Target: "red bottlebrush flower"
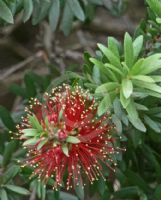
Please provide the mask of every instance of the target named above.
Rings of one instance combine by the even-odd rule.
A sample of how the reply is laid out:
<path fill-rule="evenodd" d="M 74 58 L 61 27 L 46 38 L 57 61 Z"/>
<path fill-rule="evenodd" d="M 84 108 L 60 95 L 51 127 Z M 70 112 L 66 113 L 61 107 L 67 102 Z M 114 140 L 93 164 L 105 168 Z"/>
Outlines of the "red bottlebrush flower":
<path fill-rule="evenodd" d="M 34 170 L 33 174 L 36 175 L 47 183 L 48 177 L 54 177 L 55 181 L 54 188 L 62 186 L 64 175 L 67 171 L 67 178 L 66 183 L 67 189 L 80 183 L 83 185 L 82 177 L 86 174 L 91 183 L 96 180 L 101 176 L 103 177 L 103 165 L 111 169 L 112 169 L 115 164 L 112 159 L 112 155 L 117 152 L 114 147 L 114 139 L 112 131 L 113 127 L 110 121 L 110 118 L 108 114 L 98 117 L 97 112 L 98 105 L 88 92 L 85 92 L 81 87 L 77 86 L 73 88 L 67 85 L 63 85 L 52 90 L 51 94 L 46 93 L 44 97 L 45 103 L 40 103 L 37 99 L 33 100 L 33 104 L 27 109 L 28 115 L 18 127 L 19 133 L 21 134 L 20 139 L 24 141 L 23 145 L 28 149 L 28 158 L 26 162 L 27 165 L 33 166 Z"/>

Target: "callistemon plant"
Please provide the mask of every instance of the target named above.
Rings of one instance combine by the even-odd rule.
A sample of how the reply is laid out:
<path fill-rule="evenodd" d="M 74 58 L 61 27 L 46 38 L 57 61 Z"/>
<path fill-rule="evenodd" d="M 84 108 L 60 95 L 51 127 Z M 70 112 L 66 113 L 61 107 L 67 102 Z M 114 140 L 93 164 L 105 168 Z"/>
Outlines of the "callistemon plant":
<path fill-rule="evenodd" d="M 142 48 L 144 43 L 142 34 L 133 41 L 132 37 L 126 32 L 124 39 L 124 43 L 123 48 L 115 38 L 111 37 L 108 38 L 108 47 L 98 43 L 98 49 L 96 58 L 90 56 L 89 54 L 85 54 L 86 62 L 84 69 L 88 82 L 85 83 L 90 90 L 92 88 L 95 95 L 99 96 L 102 100 L 99 105 L 98 110 L 99 110 L 98 114 L 102 115 L 106 111 L 111 109 L 114 114 L 113 117 L 113 121 L 117 127 L 120 133 L 122 131 L 121 129 L 122 123 L 128 127 L 130 122 L 132 126 L 140 131 L 145 132 L 147 131 L 147 126 L 157 132 L 161 133 L 161 126 L 159 117 L 156 117 L 158 109 L 157 106 L 158 99 L 161 98 L 161 77 L 160 73 L 161 65 L 161 53 L 157 53 L 149 56 L 140 56 Z M 150 103 L 153 101 L 153 104 Z"/>
<path fill-rule="evenodd" d="M 101 175 L 104 179 L 103 168 L 107 167 L 110 171 L 113 170 L 116 164 L 113 158 L 115 153 L 118 153 L 119 149 L 115 145 L 114 128 L 110 121 L 110 117 L 108 113 L 106 113 L 100 117 L 97 116 L 97 111 L 98 105 L 93 97 L 88 92 L 83 90 L 80 86 L 71 87 L 67 85 L 63 85 L 56 88 L 52 89 L 51 93 L 45 93 L 44 98 L 44 103 L 40 103 L 36 98 L 32 100 L 33 103 L 26 109 L 27 115 L 23 120 L 21 124 L 17 126 L 19 132 L 20 138 L 23 142 L 23 146 L 27 148 L 28 152 L 28 157 L 25 164 L 34 167 L 33 175 L 36 175 L 46 183 L 50 177 L 53 177 L 55 181 L 53 188 L 57 188 L 63 185 L 64 174 L 68 173 L 65 186 L 69 189 L 79 184 L 84 185 L 83 178 L 86 175 L 91 183 L 98 179 Z"/>

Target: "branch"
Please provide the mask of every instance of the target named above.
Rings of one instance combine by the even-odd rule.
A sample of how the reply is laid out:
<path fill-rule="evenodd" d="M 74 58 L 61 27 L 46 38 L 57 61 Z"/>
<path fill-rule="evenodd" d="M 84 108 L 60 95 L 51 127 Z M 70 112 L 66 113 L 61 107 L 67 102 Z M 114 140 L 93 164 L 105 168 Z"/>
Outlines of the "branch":
<path fill-rule="evenodd" d="M 12 74 L 20 69 L 21 69 L 26 66 L 26 65 L 30 63 L 36 59 L 38 58 L 42 58 L 43 57 L 45 59 L 47 59 L 44 54 L 44 52 L 40 51 L 38 52 L 34 55 L 29 57 L 25 60 L 15 65 L 11 66 L 8 70 L 1 74 L 0 78 L 0 82 L 1 81 L 5 79 Z"/>

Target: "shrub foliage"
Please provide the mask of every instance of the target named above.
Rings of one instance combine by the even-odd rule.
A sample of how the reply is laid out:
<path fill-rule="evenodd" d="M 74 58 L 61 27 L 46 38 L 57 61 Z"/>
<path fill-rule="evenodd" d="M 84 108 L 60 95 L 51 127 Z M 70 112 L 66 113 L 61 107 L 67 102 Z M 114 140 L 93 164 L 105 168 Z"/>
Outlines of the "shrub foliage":
<path fill-rule="evenodd" d="M 108 37 L 107 44 L 98 44 L 98 48 L 95 56 L 91 56 L 87 51 L 84 55 L 84 64 L 83 71 L 80 75 L 73 72 L 66 72 L 55 81 L 53 82 L 53 76 L 49 75 L 42 77 L 32 72 L 27 73 L 24 78 L 24 86 L 12 85 L 10 89 L 13 93 L 22 97 L 24 104 L 32 97 L 36 97 L 40 98 L 50 84 L 59 84 L 66 82 L 71 85 L 76 83 L 89 90 L 92 95 L 98 100 L 99 104 L 98 115 L 101 116 L 107 111 L 111 112 L 112 120 L 116 127 L 117 132 L 121 139 L 121 144 L 126 148 L 126 152 L 122 152 L 115 158 L 118 163 L 115 174 L 108 180 L 101 179 L 93 184 L 85 188 L 86 191 L 79 186 L 71 194 L 63 189 L 59 191 L 55 191 L 50 188 L 54 180 L 50 178 L 45 188 L 42 182 L 38 182 L 36 178 L 28 179 L 32 172 L 31 168 L 21 168 L 17 160 L 23 160 L 26 152 L 21 146 L 19 141 L 10 139 L 16 137 L 16 131 L 15 124 L 19 122 L 22 112 L 15 116 L 2 106 L 0 108 L 0 117 L 4 128 L 1 132 L 0 137 L 0 200 L 11 200 L 24 199 L 23 195 L 29 195 L 36 193 L 38 199 L 47 200 L 55 199 L 58 200 L 84 200 L 86 193 L 91 197 L 98 194 L 97 198 L 103 200 L 107 199 L 130 200 L 161 200 L 161 194 L 161 106 L 160 102 L 161 94 L 161 52 L 160 54 L 161 40 L 160 34 L 161 28 L 161 4 L 159 0 L 146 0 L 148 8 L 147 17 L 141 22 L 133 37 L 126 32 L 122 44 L 112 37 Z M 63 30 L 65 34 L 69 33 L 72 21 L 75 17 L 81 21 L 87 20 L 89 11 L 95 5 L 108 7 L 108 9 L 112 8 L 114 15 L 119 8 L 114 4 L 107 4 L 107 1 L 90 0 L 86 1 L 70 0 L 66 1 L 60 0 L 40 0 L 8 1 L 0 0 L 0 16 L 2 22 L 13 23 L 13 16 L 23 11 L 22 16 L 24 22 L 28 21 L 32 16 L 32 23 L 35 25 L 48 16 L 50 24 L 54 32 L 59 21 L 59 27 Z M 104 171 L 105 176 L 110 172 Z"/>

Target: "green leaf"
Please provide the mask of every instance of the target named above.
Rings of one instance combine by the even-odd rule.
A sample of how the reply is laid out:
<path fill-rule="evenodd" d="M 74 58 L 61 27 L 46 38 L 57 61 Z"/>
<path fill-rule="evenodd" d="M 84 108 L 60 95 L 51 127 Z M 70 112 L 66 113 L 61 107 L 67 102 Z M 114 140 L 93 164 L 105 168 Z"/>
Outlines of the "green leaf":
<path fill-rule="evenodd" d="M 146 115 L 144 115 L 144 119 L 146 124 L 153 130 L 158 133 L 161 133 L 161 130 L 158 124 L 148 116 Z"/>
<path fill-rule="evenodd" d="M 27 73 L 26 75 L 25 73 L 24 80 L 26 88 L 26 90 L 28 98 L 35 97 L 37 93 L 35 85 L 33 79 L 31 75 L 31 73 Z"/>
<path fill-rule="evenodd" d="M 69 5 L 71 10 L 75 16 L 76 17 L 80 20 L 83 21 L 85 20 L 85 15 L 83 10 L 78 0 L 69 0 L 71 1 L 67 1 Z"/>
<path fill-rule="evenodd" d="M 146 130 L 145 126 L 144 125 L 140 119 L 134 103 L 133 101 L 130 101 L 129 105 L 127 106 L 126 111 L 127 111 L 130 122 L 132 123 L 135 128 L 143 132 L 147 131 Z"/>
<path fill-rule="evenodd" d="M 5 126 L 10 130 L 15 131 L 15 124 L 9 112 L 5 107 L 1 106 L 0 107 L 0 117 Z"/>
<path fill-rule="evenodd" d="M 135 103 L 135 106 L 137 110 L 148 111 L 149 109 L 145 106 L 141 104 Z"/>
<path fill-rule="evenodd" d="M 38 129 L 36 130 L 40 132 L 43 131 L 43 129 L 36 116 L 34 115 L 29 115 L 28 117 L 31 124 L 34 129 Z"/>
<path fill-rule="evenodd" d="M 138 57 L 140 53 L 143 46 L 143 36 L 141 35 L 139 36 L 134 40 L 133 45 L 133 49 L 134 59 L 135 61 Z"/>
<path fill-rule="evenodd" d="M 125 62 L 126 64 L 129 68 L 132 67 L 134 60 L 134 58 L 133 45 L 131 36 L 126 32 L 125 34 L 124 41 L 124 48 Z"/>
<path fill-rule="evenodd" d="M 74 144 L 76 144 L 80 143 L 80 140 L 76 137 L 72 136 L 68 136 L 66 140 L 66 142 Z"/>
<path fill-rule="evenodd" d="M 123 77 L 127 76 L 129 73 L 129 69 L 125 62 L 121 62 L 121 63 L 123 67 Z"/>
<path fill-rule="evenodd" d="M 63 192 L 61 190 L 60 195 L 60 199 L 63 200 L 77 200 L 79 199 L 75 196 L 69 193 Z M 53 200 L 53 195 L 51 199 L 52 200 Z"/>
<path fill-rule="evenodd" d="M 34 145 L 37 143 L 38 143 L 38 139 L 37 138 L 34 138 L 26 140 L 23 144 L 23 146 Z"/>
<path fill-rule="evenodd" d="M 59 112 L 58 119 L 58 120 L 60 123 L 63 118 L 63 112 L 64 112 L 62 108 Z"/>
<path fill-rule="evenodd" d="M 69 150 L 67 144 L 63 144 L 62 146 L 62 150 L 64 154 L 68 157 L 69 155 Z"/>
<path fill-rule="evenodd" d="M 149 6 L 157 16 L 161 17 L 161 4 L 159 0 L 146 0 Z"/>
<path fill-rule="evenodd" d="M 37 150 L 40 150 L 48 141 L 48 139 L 42 139 L 44 140 L 40 141 L 37 147 Z"/>
<path fill-rule="evenodd" d="M 157 17 L 156 20 L 157 23 L 160 24 L 161 24 L 161 18 L 159 17 Z"/>
<path fill-rule="evenodd" d="M 108 93 L 112 91 L 117 91 L 115 90 L 119 89 L 120 85 L 116 82 L 111 82 L 103 84 L 99 86 L 98 86 L 95 92 L 95 93 L 99 93 L 103 95 L 103 96 Z"/>
<path fill-rule="evenodd" d="M 32 16 L 32 24 L 35 25 L 37 24 L 44 19 L 47 15 L 49 11 L 49 9 L 51 5 L 51 1 L 45 0 L 42 1 L 42 0 L 41 1 L 37 0 L 35 0 L 33 1 L 34 7 L 34 8 Z"/>
<path fill-rule="evenodd" d="M 120 102 L 120 100 L 116 97 L 114 101 L 113 102 L 113 106 L 114 112 L 120 119 L 122 115 L 122 108 Z"/>
<path fill-rule="evenodd" d="M 153 91 L 151 90 L 150 90 L 146 89 L 148 90 L 144 89 L 143 90 L 139 90 L 141 91 L 143 95 L 147 96 L 151 96 L 159 98 L 161 98 L 161 94 Z"/>
<path fill-rule="evenodd" d="M 144 62 L 145 59 L 143 58 L 141 59 L 140 59 L 134 64 L 130 70 L 130 73 L 128 74 L 134 75 L 138 75 L 140 72 L 142 68 L 142 66 Z"/>
<path fill-rule="evenodd" d="M 8 171 L 5 171 L 3 179 L 3 184 L 5 184 L 17 175 L 20 170 L 20 166 L 15 165 L 11 165 L 7 170 Z"/>
<path fill-rule="evenodd" d="M 125 108 L 126 108 L 130 102 L 130 98 L 126 99 L 124 96 L 122 89 L 121 87 L 120 92 L 120 101 L 124 109 Z"/>
<path fill-rule="evenodd" d="M 99 48 L 104 54 L 108 59 L 113 66 L 118 67 L 121 71 L 122 69 L 122 68 L 119 58 L 116 56 L 115 55 L 112 51 L 103 45 L 101 44 L 97 44 Z"/>
<path fill-rule="evenodd" d="M 105 190 L 104 194 L 102 195 L 100 200 L 110 200 L 111 195 L 109 191 L 110 190 Z"/>
<path fill-rule="evenodd" d="M 106 62 L 105 67 L 109 68 L 113 71 L 119 75 L 121 75 L 123 78 L 124 74 L 120 69 L 119 69 L 111 64 L 107 63 Z"/>
<path fill-rule="evenodd" d="M 4 187 L 11 191 L 12 191 L 18 194 L 24 195 L 28 195 L 31 193 L 26 189 L 18 186 L 12 185 L 5 185 Z"/>
<path fill-rule="evenodd" d="M 3 200 L 8 200 L 7 193 L 4 189 L 0 189 L 0 199 Z"/>
<path fill-rule="evenodd" d="M 5 21 L 9 23 L 13 24 L 14 22 L 13 16 L 11 11 L 3 0 L 0 0 L 0 18 L 1 18 Z"/>
<path fill-rule="evenodd" d="M 133 91 L 133 85 L 131 80 L 127 79 L 123 79 L 122 84 L 122 90 L 125 98 L 127 99 L 132 95 Z"/>
<path fill-rule="evenodd" d="M 148 185 L 145 181 L 139 174 L 134 172 L 129 169 L 129 170 L 126 171 L 126 174 L 128 178 L 129 182 L 137 186 L 143 190 L 144 192 L 148 193 L 150 189 Z"/>
<path fill-rule="evenodd" d="M 156 82 L 161 82 L 161 76 L 157 75 L 151 75 L 150 77 Z"/>
<path fill-rule="evenodd" d="M 90 58 L 89 60 L 97 67 L 98 67 L 101 73 L 106 75 L 108 78 L 108 71 L 105 66 L 102 62 L 94 58 Z"/>
<path fill-rule="evenodd" d="M 161 177 L 161 168 L 160 164 L 157 160 L 153 152 L 153 149 L 149 146 L 144 144 L 142 145 L 143 155 L 148 159 L 150 166 L 151 164 L 151 167 L 155 169 L 157 176 L 157 177 L 160 181 Z"/>
<path fill-rule="evenodd" d="M 117 115 L 114 115 L 113 113 L 112 118 L 112 122 L 115 124 L 118 135 L 119 134 L 123 133 L 122 132 L 122 124 L 120 120 Z"/>
<path fill-rule="evenodd" d="M 112 69 L 106 68 L 108 73 L 108 79 L 111 81 L 115 82 L 119 82 L 119 76 L 118 78 L 116 74 L 114 74 L 116 73 L 111 70 Z M 101 73 L 101 75 L 102 75 L 102 74 Z"/>
<path fill-rule="evenodd" d="M 84 192 L 84 187 L 81 181 L 80 180 L 78 185 L 76 185 L 75 190 L 76 193 L 80 200 L 84 200 L 84 195 L 85 197 Z"/>
<path fill-rule="evenodd" d="M 152 83 L 150 83 L 142 81 L 137 80 L 133 80 L 133 84 L 137 86 L 138 87 L 143 88 L 147 88 L 145 89 L 151 90 L 155 92 L 161 93 L 161 87 L 156 84 Z"/>
<path fill-rule="evenodd" d="M 29 128 L 27 129 L 23 129 L 22 132 L 22 134 L 23 132 L 26 137 L 31 136 L 35 136 L 37 134 L 37 130 L 36 129 Z"/>
<path fill-rule="evenodd" d="M 3 157 L 3 166 L 6 166 L 10 161 L 12 157 L 12 155 L 17 148 L 17 146 L 18 142 L 16 141 L 12 141 L 10 142 L 6 145 Z"/>
<path fill-rule="evenodd" d="M 127 178 L 125 174 L 119 169 L 116 169 L 116 176 L 117 178 L 121 184 L 122 185 L 126 184 L 127 180 Z"/>
<path fill-rule="evenodd" d="M 25 89 L 17 84 L 12 84 L 9 88 L 9 89 L 14 95 L 24 97 L 22 98 L 27 98 L 27 95 Z"/>
<path fill-rule="evenodd" d="M 106 183 L 102 177 L 101 177 L 97 183 L 97 187 L 99 192 L 101 195 L 102 196 L 105 192 L 107 190 L 107 186 Z"/>
<path fill-rule="evenodd" d="M 113 193 L 114 196 L 120 198 L 127 198 L 125 199 L 129 198 L 138 197 L 138 191 L 139 191 L 138 187 L 132 186 L 128 186 L 130 187 L 125 187 L 121 189 L 120 190 Z"/>
<path fill-rule="evenodd" d="M 159 184 L 156 188 L 154 194 L 154 198 L 152 199 L 160 200 L 161 198 L 161 184 Z"/>
<path fill-rule="evenodd" d="M 60 28 L 64 33 L 66 36 L 68 35 L 72 27 L 73 18 L 74 18 L 73 12 L 72 12 L 70 7 L 68 1 L 66 1 L 65 4 L 63 15 L 60 26 Z"/>
<path fill-rule="evenodd" d="M 49 13 L 49 21 L 52 31 L 55 31 L 59 20 L 60 10 L 60 1 L 58 0 L 53 0 L 52 3 Z"/>
<path fill-rule="evenodd" d="M 101 6 L 102 4 L 103 6 L 103 1 L 101 0 L 88 0 L 90 3 Z"/>
<path fill-rule="evenodd" d="M 32 14 L 33 10 L 33 1 L 31 0 L 24 0 L 23 3 L 24 11 L 23 16 L 23 20 L 24 22 L 28 21 Z"/>
<path fill-rule="evenodd" d="M 98 111 L 97 112 L 99 116 L 100 116 L 106 112 L 108 111 L 106 110 L 109 110 L 112 104 L 111 101 L 110 95 L 109 94 L 105 94 L 107 95 L 105 96 L 104 97 L 100 103 L 98 107 Z"/>
<path fill-rule="evenodd" d="M 111 51 L 112 52 L 116 55 L 115 56 L 119 58 L 120 57 L 119 52 L 119 45 L 118 41 L 114 38 L 112 37 L 108 37 L 108 47 Z"/>
<path fill-rule="evenodd" d="M 37 184 L 37 192 L 38 196 L 41 200 L 45 200 L 46 194 L 46 188 L 44 184 L 40 181 L 38 181 Z"/>
<path fill-rule="evenodd" d="M 94 64 L 93 70 L 92 77 L 95 83 L 99 85 L 101 82 L 100 72 L 99 68 L 95 65 Z"/>
<path fill-rule="evenodd" d="M 152 77 L 148 76 L 140 75 L 135 75 L 137 76 L 132 76 L 132 79 L 143 81 L 143 82 L 154 83 L 155 81 Z"/>
<path fill-rule="evenodd" d="M 143 75 L 149 74 L 159 69 L 161 69 L 161 53 L 157 53 L 155 54 L 150 56 L 144 59 L 144 61 L 142 65 L 141 66 L 140 72 L 139 73 Z"/>

